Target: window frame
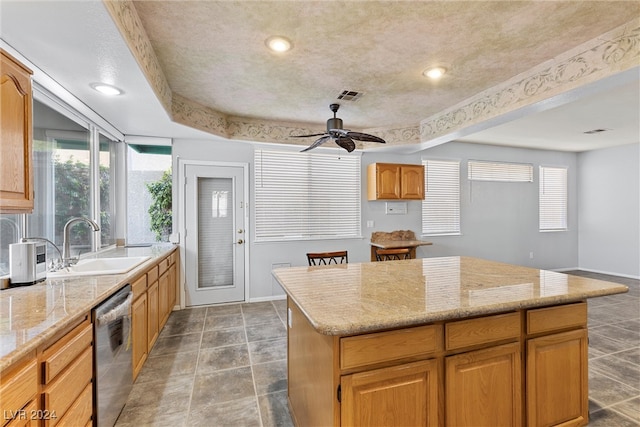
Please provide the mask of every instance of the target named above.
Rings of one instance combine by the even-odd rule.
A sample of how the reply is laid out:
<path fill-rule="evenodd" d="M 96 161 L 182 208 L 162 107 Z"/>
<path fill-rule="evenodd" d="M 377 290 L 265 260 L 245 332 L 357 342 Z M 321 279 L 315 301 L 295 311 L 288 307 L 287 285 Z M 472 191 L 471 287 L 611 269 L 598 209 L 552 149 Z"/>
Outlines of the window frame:
<path fill-rule="evenodd" d="M 538 224 L 539 232 L 543 233 L 552 232 L 560 232 L 569 230 L 568 217 L 568 189 L 569 171 L 567 166 L 551 166 L 539 165 L 539 195 Z M 543 210 L 548 203 L 552 203 L 554 198 L 558 198 L 557 194 L 544 198 L 546 183 L 545 172 L 548 168 L 549 171 L 564 171 L 561 178 L 562 182 L 562 188 L 560 188 L 561 206 L 552 207 L 559 210 L 562 217 L 558 223 L 557 221 L 555 226 L 546 225 L 552 222 L 548 219 L 544 226 L 542 225 L 545 217 L 553 216 L 553 213 L 549 212 L 543 213 Z"/>
<path fill-rule="evenodd" d="M 254 225 L 253 242 L 258 243 L 343 239 L 362 239 L 362 173 L 361 156 L 358 152 L 346 155 L 336 150 L 328 149 L 307 153 L 285 149 L 267 149 L 254 149 L 253 179 L 254 189 Z M 290 172 L 289 179 L 294 179 L 300 184 L 297 198 L 293 193 L 289 199 L 285 192 L 286 180 L 268 182 L 269 187 L 262 192 L 266 179 L 270 178 L 269 173 L 274 174 L 288 173 L 287 168 Z M 271 234 L 269 229 L 281 228 L 288 221 L 279 220 L 278 210 L 286 209 L 287 203 L 298 208 L 301 212 L 289 216 L 292 226 L 281 235 Z M 269 197 L 267 192 L 279 195 L 279 203 L 270 205 L 264 201 Z M 345 189 L 345 183 L 349 183 L 348 193 L 340 198 L 332 198 L 332 190 L 339 190 L 342 194 Z M 335 174 L 341 170 L 349 173 L 342 179 Z M 320 206 L 326 208 L 324 213 L 313 212 Z M 340 168 L 335 167 L 338 162 L 344 162 L 348 159 Z M 325 228 L 326 223 L 339 226 Z M 322 188 L 322 184 L 329 184 L 331 188 Z M 261 169 L 265 164 L 269 166 L 270 170 Z M 339 221 L 341 217 L 346 218 L 349 222 Z M 318 175 L 324 169 L 327 173 Z M 325 202 L 317 202 L 322 198 Z"/>
<path fill-rule="evenodd" d="M 455 236 L 462 235 L 461 216 L 461 165 L 462 161 L 460 159 L 422 158 L 422 164 L 425 169 L 425 180 L 424 184 L 425 192 L 425 197 L 421 204 L 421 224 L 423 236 Z M 428 215 L 428 210 L 434 206 L 428 206 L 435 200 L 439 200 L 435 189 L 430 192 L 429 187 L 433 188 L 434 185 L 445 184 L 450 180 L 448 191 L 454 189 L 455 193 L 450 195 L 445 195 L 443 199 L 450 198 L 455 200 L 454 206 L 445 206 L 439 205 L 440 212 L 439 217 L 442 217 L 447 210 L 453 210 L 454 216 L 457 220 L 453 222 L 453 228 L 430 231 L 427 229 L 425 221 Z M 454 171 L 450 171 L 452 175 L 446 178 L 444 183 L 432 182 L 433 178 L 429 176 L 429 162 L 433 163 L 448 164 L 447 167 L 452 167 L 457 166 L 454 178 L 453 175 Z M 443 224 L 442 219 L 435 223 Z"/>

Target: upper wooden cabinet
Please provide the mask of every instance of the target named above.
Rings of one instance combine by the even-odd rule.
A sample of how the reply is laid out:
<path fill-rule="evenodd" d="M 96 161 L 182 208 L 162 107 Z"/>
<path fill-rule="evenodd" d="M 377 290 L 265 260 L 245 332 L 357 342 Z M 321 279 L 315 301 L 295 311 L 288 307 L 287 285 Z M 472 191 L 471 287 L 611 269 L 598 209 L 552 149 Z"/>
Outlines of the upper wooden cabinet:
<path fill-rule="evenodd" d="M 32 72 L 0 48 L 0 89 L 1 111 L 0 124 L 0 213 L 30 213 L 33 209 L 33 193 L 32 148 L 32 99 L 31 76 Z"/>
<path fill-rule="evenodd" d="M 368 186 L 367 190 L 368 200 L 420 200 L 424 199 L 424 168 L 422 165 L 378 163 L 368 164 L 367 175 L 367 180 Z"/>

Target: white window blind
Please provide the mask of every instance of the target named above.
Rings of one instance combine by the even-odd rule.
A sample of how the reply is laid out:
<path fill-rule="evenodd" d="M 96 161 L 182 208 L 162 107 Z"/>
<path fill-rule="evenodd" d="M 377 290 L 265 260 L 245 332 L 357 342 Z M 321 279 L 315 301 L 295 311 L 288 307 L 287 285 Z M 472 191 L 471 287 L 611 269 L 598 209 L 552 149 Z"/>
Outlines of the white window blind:
<path fill-rule="evenodd" d="M 425 167 L 425 198 L 422 203 L 422 234 L 429 235 L 460 234 L 460 162 L 458 161 L 428 159 L 421 161 Z"/>
<path fill-rule="evenodd" d="M 470 160 L 468 163 L 468 180 L 485 181 L 522 182 L 533 182 L 533 167 L 531 164 L 494 162 Z"/>
<path fill-rule="evenodd" d="M 255 235 L 256 241 L 300 240 L 327 238 L 361 237 L 361 191 L 360 156 L 316 153 L 304 153 L 283 151 L 255 150 L 255 208 L 256 216 Z"/>
<path fill-rule="evenodd" d="M 567 229 L 567 169 L 563 167 L 550 167 L 540 166 L 539 191 L 539 225 L 540 231 L 561 231 Z"/>

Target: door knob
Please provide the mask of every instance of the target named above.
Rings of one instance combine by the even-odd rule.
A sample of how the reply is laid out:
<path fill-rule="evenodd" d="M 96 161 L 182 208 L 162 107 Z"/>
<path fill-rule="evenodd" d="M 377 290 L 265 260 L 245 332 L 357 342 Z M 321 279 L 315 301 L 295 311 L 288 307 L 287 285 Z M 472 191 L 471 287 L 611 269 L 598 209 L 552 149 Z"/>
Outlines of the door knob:
<path fill-rule="evenodd" d="M 244 242 L 244 240 L 242 239 L 238 239 L 237 243 L 239 244 L 243 244 Z"/>

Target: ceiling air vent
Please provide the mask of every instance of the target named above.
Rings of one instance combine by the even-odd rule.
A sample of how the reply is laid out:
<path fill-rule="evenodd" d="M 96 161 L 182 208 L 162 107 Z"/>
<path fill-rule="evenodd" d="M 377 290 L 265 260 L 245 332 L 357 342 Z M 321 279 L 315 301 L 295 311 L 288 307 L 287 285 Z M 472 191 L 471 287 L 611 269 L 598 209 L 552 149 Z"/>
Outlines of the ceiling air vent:
<path fill-rule="evenodd" d="M 592 129 L 594 130 L 585 131 L 584 134 L 594 134 L 604 132 L 609 130 L 611 129 Z"/>
<path fill-rule="evenodd" d="M 341 94 L 339 95 L 338 95 L 337 99 L 347 101 L 356 101 L 364 94 L 361 92 L 355 91 L 343 90 Z"/>

